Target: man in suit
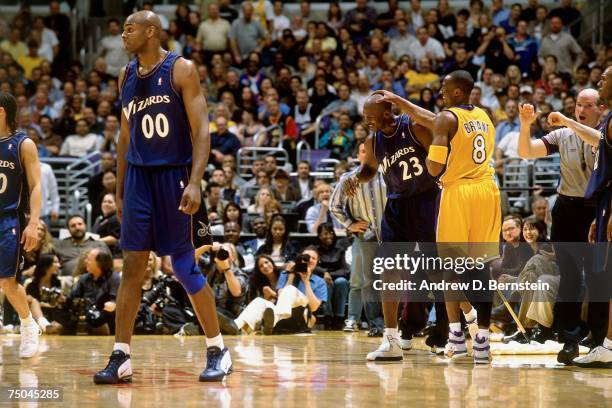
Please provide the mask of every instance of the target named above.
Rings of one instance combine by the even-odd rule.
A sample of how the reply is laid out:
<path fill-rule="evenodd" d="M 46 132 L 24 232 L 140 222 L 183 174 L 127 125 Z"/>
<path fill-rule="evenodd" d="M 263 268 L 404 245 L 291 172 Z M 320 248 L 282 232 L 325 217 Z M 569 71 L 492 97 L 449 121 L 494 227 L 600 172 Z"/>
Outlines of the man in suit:
<path fill-rule="evenodd" d="M 310 164 L 307 160 L 303 160 L 299 162 L 297 172 L 297 178 L 292 178 L 290 183 L 300 191 L 300 200 L 308 199 L 312 197 L 312 191 L 314 187 L 314 179 L 310 175 L 311 167 L 310 169 Z"/>

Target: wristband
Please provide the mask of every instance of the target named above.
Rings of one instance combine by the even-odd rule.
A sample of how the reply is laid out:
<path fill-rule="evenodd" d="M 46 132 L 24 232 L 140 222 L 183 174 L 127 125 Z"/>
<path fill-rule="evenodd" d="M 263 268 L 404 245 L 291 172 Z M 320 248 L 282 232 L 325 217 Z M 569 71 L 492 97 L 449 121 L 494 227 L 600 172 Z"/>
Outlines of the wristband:
<path fill-rule="evenodd" d="M 429 152 L 427 157 L 430 161 L 442 164 L 446 164 L 448 152 L 448 148 L 446 146 L 430 145 Z"/>

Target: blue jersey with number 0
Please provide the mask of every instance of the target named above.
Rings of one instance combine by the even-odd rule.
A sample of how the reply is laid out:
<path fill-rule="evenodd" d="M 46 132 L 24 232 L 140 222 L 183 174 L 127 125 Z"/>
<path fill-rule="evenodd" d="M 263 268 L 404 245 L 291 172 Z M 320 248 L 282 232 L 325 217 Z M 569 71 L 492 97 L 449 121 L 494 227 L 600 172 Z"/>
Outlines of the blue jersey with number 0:
<path fill-rule="evenodd" d="M 175 88 L 173 80 L 173 68 L 176 61 L 180 56 L 170 51 L 161 63 L 150 72 L 141 76 L 138 69 L 139 65 L 137 58 L 127 64 L 121 92 L 121 100 L 123 112 L 128 121 L 130 130 L 130 140 L 127 158 L 129 163 L 140 166 L 182 166 L 190 164 L 192 159 L 192 142 L 191 131 L 183 100 Z"/>
<path fill-rule="evenodd" d="M 380 131 L 375 134 L 374 153 L 382 169 L 385 182 L 387 186 L 389 198 L 397 198 L 414 195 L 436 188 L 435 179 L 428 173 L 425 162 L 427 155 L 427 151 L 415 137 L 410 127 L 410 116 L 403 114 L 396 118 L 397 127 L 394 133 L 390 135 L 385 135 Z"/>

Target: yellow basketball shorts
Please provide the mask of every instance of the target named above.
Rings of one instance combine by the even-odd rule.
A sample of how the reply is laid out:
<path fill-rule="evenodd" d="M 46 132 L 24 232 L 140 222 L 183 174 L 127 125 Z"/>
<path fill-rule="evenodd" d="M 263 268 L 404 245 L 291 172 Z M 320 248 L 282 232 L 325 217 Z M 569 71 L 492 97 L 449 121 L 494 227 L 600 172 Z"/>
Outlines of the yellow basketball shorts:
<path fill-rule="evenodd" d="M 499 247 L 502 215 L 500 193 L 498 187 L 492 179 L 461 180 L 443 188 L 440 200 L 437 222 L 437 242 L 456 243 L 470 243 L 473 248 L 469 252 L 474 255 L 482 256 L 486 253 L 486 258 L 494 258 L 499 256 Z"/>

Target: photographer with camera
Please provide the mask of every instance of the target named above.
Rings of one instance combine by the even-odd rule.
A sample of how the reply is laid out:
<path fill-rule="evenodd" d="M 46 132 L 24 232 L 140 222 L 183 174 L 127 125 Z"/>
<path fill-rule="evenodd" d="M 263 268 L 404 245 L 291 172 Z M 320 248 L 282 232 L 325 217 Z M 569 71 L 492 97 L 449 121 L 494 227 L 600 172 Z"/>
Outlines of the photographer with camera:
<path fill-rule="evenodd" d="M 70 319 L 70 315 L 68 311 L 64 306 L 66 300 L 64 294 L 69 288 L 65 281 L 60 280 L 58 276 L 61 265 L 57 256 L 53 254 L 41 254 L 38 262 L 35 267 L 32 280 L 25 286 L 27 298 L 33 318 L 35 319 L 43 332 L 49 334 L 61 334 L 65 326 L 69 325 Z"/>
<path fill-rule="evenodd" d="M 92 334 L 105 335 L 114 333 L 115 319 L 116 297 L 120 281 L 120 276 L 117 272 L 113 272 L 113 260 L 109 251 L 105 249 L 95 248 L 89 251 L 86 263 L 87 273 L 81 276 L 69 295 L 66 302 L 72 310 L 74 316 L 78 319 L 86 318 L 88 331 Z"/>
<path fill-rule="evenodd" d="M 290 262 L 287 266 L 287 270 L 278 276 L 276 284 L 276 292 L 270 289 L 263 288 L 263 297 L 255 298 L 234 321 L 237 330 L 254 331 L 261 325 L 264 334 L 286 334 L 307 332 L 313 327 L 316 320 L 313 315 L 327 299 L 327 286 L 323 278 L 313 274 L 318 262 L 318 252 L 315 247 L 309 246 L 296 256 L 295 262 Z M 276 279 L 274 264 L 266 257 L 257 259 L 257 266 L 270 282 Z"/>
<path fill-rule="evenodd" d="M 208 263 L 208 268 L 205 269 L 207 278 L 215 296 L 215 300 L 220 328 L 222 334 L 231 334 L 236 331 L 233 328 L 233 319 L 238 316 L 245 306 L 246 293 L 248 288 L 248 277 L 238 266 L 235 247 L 231 244 L 223 244 L 215 243 L 212 245 L 205 245 L 196 251 L 196 256 L 200 255 L 204 251 L 210 254 L 209 257 L 214 261 Z"/>

